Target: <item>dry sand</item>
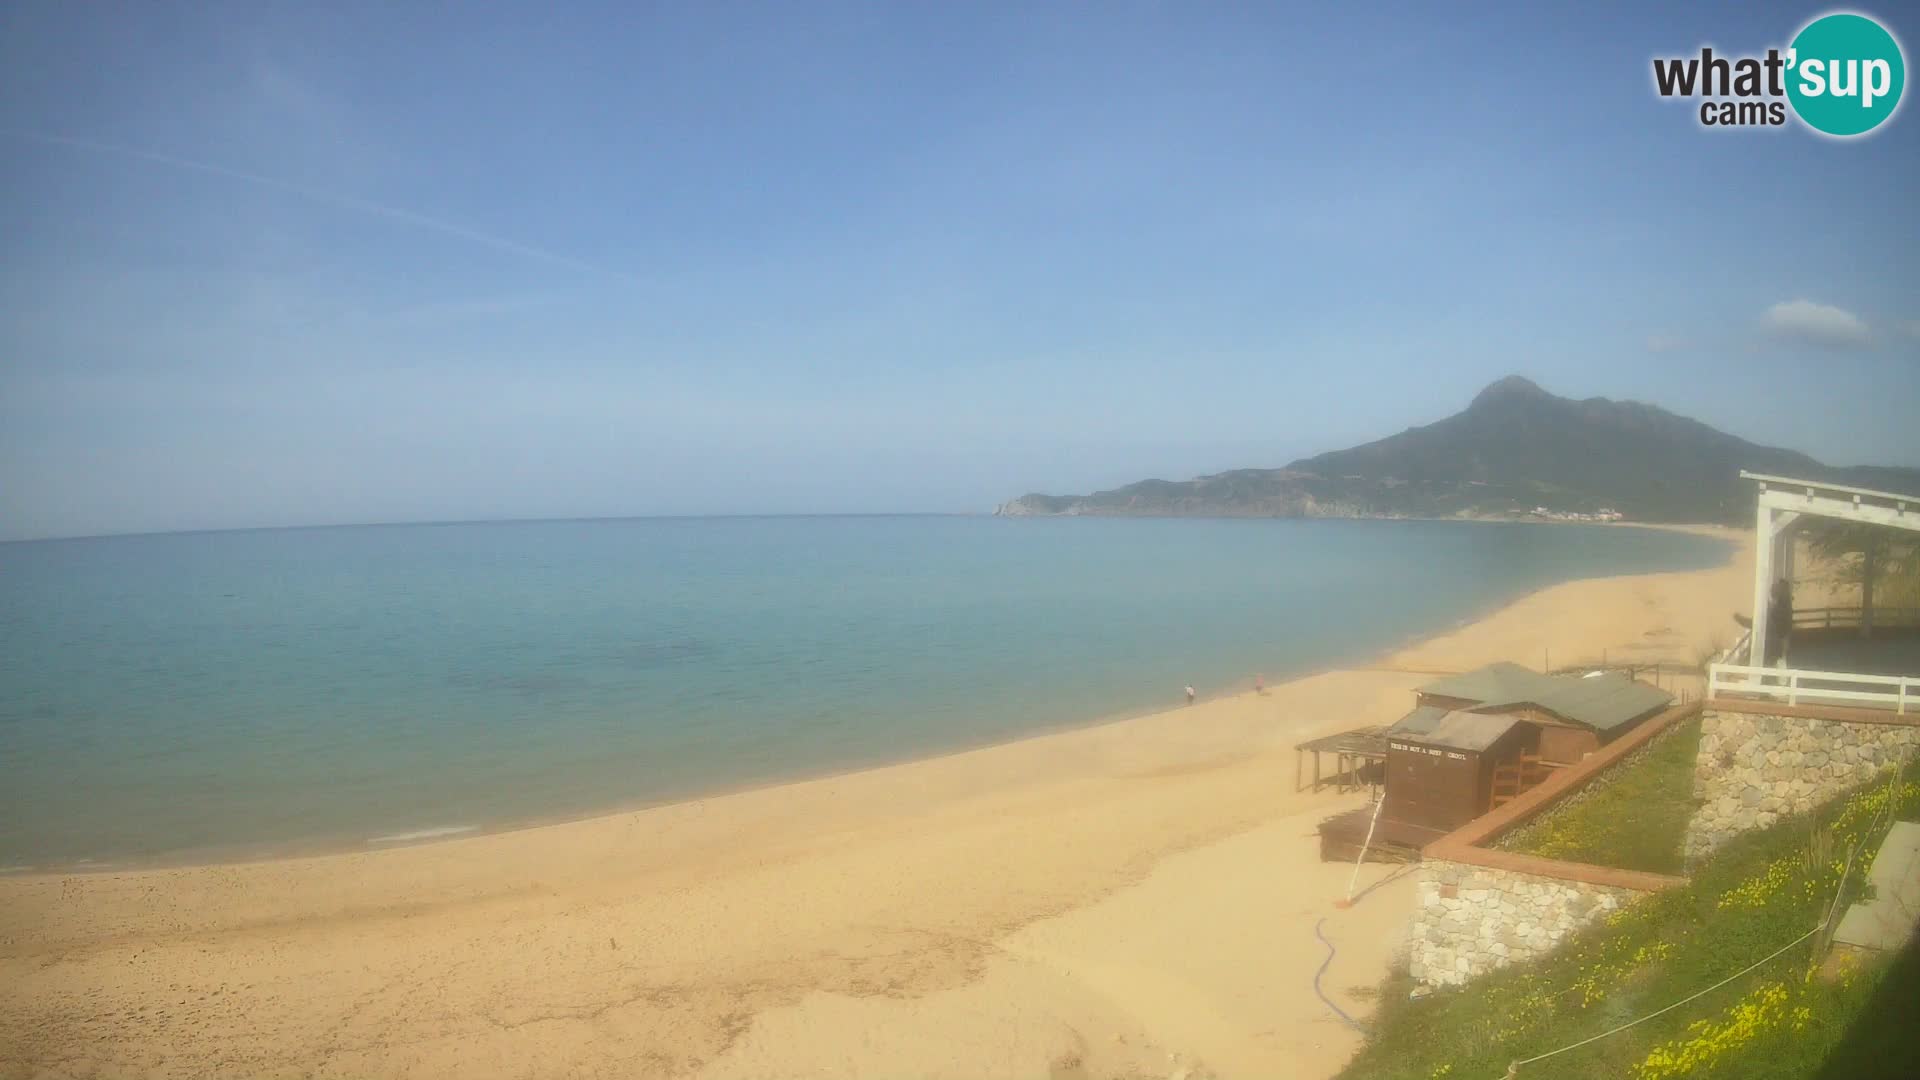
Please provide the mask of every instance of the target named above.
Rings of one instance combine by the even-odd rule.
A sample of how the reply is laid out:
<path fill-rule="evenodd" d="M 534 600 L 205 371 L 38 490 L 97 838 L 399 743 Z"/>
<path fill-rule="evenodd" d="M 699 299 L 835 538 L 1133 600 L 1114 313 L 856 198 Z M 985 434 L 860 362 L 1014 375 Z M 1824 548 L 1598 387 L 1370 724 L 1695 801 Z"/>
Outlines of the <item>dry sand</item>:
<path fill-rule="evenodd" d="M 1330 1076 L 1359 1042 L 1314 995 L 1319 920 L 1338 949 L 1323 986 L 1349 1013 L 1364 1014 L 1407 921 L 1411 879 L 1367 865 L 1360 904 L 1337 911 L 1352 867 L 1319 863 L 1313 825 L 1363 796 L 1293 792 L 1294 742 L 1310 734 L 1397 718 L 1424 675 L 1501 659 L 1697 661 L 1715 641 L 1727 642 L 1750 587 L 1751 537 L 1730 533 L 1740 554 L 1719 570 L 1581 581 L 1557 586 L 1365 670 L 1328 673 L 1188 708 L 909 764 L 566 824 L 390 850 L 199 868 L 0 878 L 0 1077 L 883 1077 Z"/>

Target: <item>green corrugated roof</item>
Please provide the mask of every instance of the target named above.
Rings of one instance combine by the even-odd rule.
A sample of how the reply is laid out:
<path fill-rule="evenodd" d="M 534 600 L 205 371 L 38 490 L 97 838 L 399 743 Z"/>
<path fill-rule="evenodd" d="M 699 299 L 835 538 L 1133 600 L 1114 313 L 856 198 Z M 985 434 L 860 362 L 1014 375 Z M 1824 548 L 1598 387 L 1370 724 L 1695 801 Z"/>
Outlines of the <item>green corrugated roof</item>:
<path fill-rule="evenodd" d="M 1484 750 L 1522 720 L 1515 716 L 1444 710 L 1435 706 L 1419 706 L 1387 730 L 1389 739 L 1398 737 L 1428 745 L 1438 745 L 1471 751 Z"/>
<path fill-rule="evenodd" d="M 1674 700 L 1673 696 L 1657 688 L 1632 680 L 1624 674 L 1611 672 L 1589 677 L 1561 677 L 1562 689 L 1532 702 L 1570 720 L 1586 724 L 1600 730 L 1608 730 L 1666 706 Z"/>
<path fill-rule="evenodd" d="M 1476 712 L 1532 704 L 1566 719 L 1600 730 L 1609 730 L 1671 703 L 1673 696 L 1614 671 L 1586 677 L 1546 675 L 1509 662 L 1501 662 L 1419 687 L 1421 693 L 1474 701 Z"/>
<path fill-rule="evenodd" d="M 1449 710 L 1436 706 L 1420 704 L 1388 729 L 1388 735 L 1422 735 L 1433 730 L 1441 718 L 1445 716 Z"/>
<path fill-rule="evenodd" d="M 1418 687 L 1419 693 L 1463 699 L 1478 702 L 1511 701 L 1525 699 L 1529 694 L 1550 692 L 1557 680 L 1517 664 L 1503 661 Z"/>

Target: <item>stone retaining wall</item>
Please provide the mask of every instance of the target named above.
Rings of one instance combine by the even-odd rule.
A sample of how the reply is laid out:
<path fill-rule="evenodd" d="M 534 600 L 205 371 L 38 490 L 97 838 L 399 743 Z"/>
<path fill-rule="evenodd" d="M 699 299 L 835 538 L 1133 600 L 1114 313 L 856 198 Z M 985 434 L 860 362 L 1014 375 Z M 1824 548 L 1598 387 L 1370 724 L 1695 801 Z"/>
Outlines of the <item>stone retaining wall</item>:
<path fill-rule="evenodd" d="M 1410 975 L 1420 984 L 1431 987 L 1458 985 L 1496 968 L 1546 953 L 1572 932 L 1617 909 L 1643 893 L 1629 889 L 1445 861 L 1423 862 L 1411 932 Z"/>
<path fill-rule="evenodd" d="M 1768 827 L 1784 816 L 1810 810 L 1833 797 L 1868 780 L 1920 745 L 1920 727 L 1898 722 L 1859 722 L 1729 708 L 1710 701 L 1703 712 L 1700 744 L 1694 772 L 1694 797 L 1701 804 L 1690 822 L 1683 849 L 1689 864 L 1696 863 L 1739 832 Z"/>

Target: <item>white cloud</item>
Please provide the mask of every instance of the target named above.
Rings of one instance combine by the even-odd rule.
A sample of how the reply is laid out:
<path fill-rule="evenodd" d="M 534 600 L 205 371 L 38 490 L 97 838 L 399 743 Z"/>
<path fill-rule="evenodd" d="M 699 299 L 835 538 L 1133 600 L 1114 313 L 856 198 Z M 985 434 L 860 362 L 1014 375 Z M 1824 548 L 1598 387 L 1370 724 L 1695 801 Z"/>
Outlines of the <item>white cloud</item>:
<path fill-rule="evenodd" d="M 1776 303 L 1766 311 L 1762 321 L 1764 328 L 1776 337 L 1829 348 L 1848 349 L 1871 348 L 1873 340 L 1867 324 L 1856 315 L 1841 308 L 1804 299 Z"/>
<path fill-rule="evenodd" d="M 1648 336 L 1646 343 L 1647 350 L 1652 353 L 1664 353 L 1678 351 L 1689 347 L 1690 343 L 1687 339 L 1675 335 L 1660 333 L 1655 333 Z"/>

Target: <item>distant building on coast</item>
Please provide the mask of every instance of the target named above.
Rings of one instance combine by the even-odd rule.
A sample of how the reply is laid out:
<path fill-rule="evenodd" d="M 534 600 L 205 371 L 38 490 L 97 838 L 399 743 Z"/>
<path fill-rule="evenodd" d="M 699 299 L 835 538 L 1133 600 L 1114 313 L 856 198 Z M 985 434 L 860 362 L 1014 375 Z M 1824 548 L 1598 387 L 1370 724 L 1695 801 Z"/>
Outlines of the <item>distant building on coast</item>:
<path fill-rule="evenodd" d="M 1591 512 L 1556 511 L 1537 506 L 1529 512 L 1527 516 L 1548 520 L 1592 522 L 1616 522 L 1624 519 L 1624 514 L 1612 508 L 1603 507 Z"/>

